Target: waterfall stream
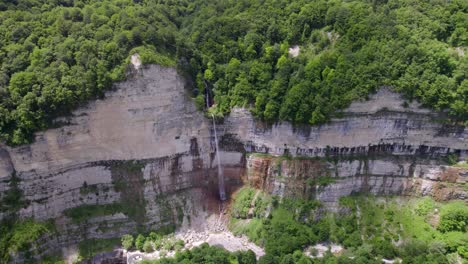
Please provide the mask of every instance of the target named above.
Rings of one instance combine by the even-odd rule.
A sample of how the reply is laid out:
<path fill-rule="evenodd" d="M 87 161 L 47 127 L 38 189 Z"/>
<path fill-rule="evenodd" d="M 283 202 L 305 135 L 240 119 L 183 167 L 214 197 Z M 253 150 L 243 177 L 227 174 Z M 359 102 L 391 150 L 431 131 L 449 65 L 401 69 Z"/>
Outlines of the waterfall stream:
<path fill-rule="evenodd" d="M 220 200 L 224 201 L 225 200 L 227 199 L 226 195 L 224 182 L 224 178 L 221 165 L 220 157 L 220 153 L 218 140 L 216 127 L 214 115 L 212 115 L 214 133 L 216 150 L 217 165 L 218 173 L 218 184 Z"/>

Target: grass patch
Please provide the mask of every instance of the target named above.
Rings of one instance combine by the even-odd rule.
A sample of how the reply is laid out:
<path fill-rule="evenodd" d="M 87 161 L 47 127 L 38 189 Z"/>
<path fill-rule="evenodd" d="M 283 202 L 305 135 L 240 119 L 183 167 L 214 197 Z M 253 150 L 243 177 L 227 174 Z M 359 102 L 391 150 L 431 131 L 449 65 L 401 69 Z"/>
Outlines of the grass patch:
<path fill-rule="evenodd" d="M 244 234 L 252 241 L 258 244 L 262 244 L 262 240 L 263 236 L 262 234 L 263 226 L 263 220 L 258 218 L 248 219 L 240 219 L 232 218 L 230 222 L 230 226 L 229 227 L 233 234 L 237 235 Z"/>
<path fill-rule="evenodd" d="M 462 161 L 457 163 L 451 166 L 463 168 L 468 168 L 468 161 L 466 160 L 464 161 Z"/>
<path fill-rule="evenodd" d="M 52 254 L 44 256 L 41 263 L 44 264 L 66 264 L 65 260 L 62 259 L 61 251 L 60 251 L 55 254 Z"/>
<path fill-rule="evenodd" d="M 64 215 L 70 218 L 75 222 L 78 223 L 86 221 L 91 218 L 103 216 L 107 215 L 111 215 L 122 212 L 125 213 L 123 206 L 119 203 L 112 203 L 114 204 L 96 205 L 84 205 L 64 210 Z"/>
<path fill-rule="evenodd" d="M 161 53 L 161 51 L 157 52 L 155 47 L 151 45 L 146 45 L 144 46 L 140 46 L 132 49 L 129 53 L 130 54 L 138 53 L 140 57 L 142 64 L 157 64 L 163 66 L 170 67 L 174 67 L 176 66 L 176 62 L 172 55 L 166 54 Z"/>
<path fill-rule="evenodd" d="M 234 197 L 234 201 L 232 205 L 232 218 L 230 224 L 230 228 L 234 234 L 245 234 L 254 242 L 265 247 L 267 253 L 277 255 L 293 253 L 293 251 L 301 248 L 312 241 L 316 241 L 316 237 L 307 225 L 298 219 L 312 219 L 313 211 L 320 206 L 320 202 L 313 200 L 283 198 L 281 203 L 269 195 L 250 187 L 243 187 Z M 253 200 L 256 193 L 258 193 L 254 203 Z M 267 219 L 263 217 L 270 215 Z M 254 212 L 249 215 L 249 211 Z"/>
<path fill-rule="evenodd" d="M 343 199 L 352 209 L 352 216 L 357 224 L 357 231 L 364 237 L 364 241 L 371 241 L 371 244 L 377 248 L 382 245 L 382 241 L 388 244 L 401 240 L 404 244 L 413 243 L 417 243 L 428 246 L 438 244 L 442 244 L 447 253 L 457 253 L 462 256 L 467 252 L 468 247 L 464 246 L 468 243 L 466 225 L 468 221 L 468 206 L 462 201 L 452 201 L 448 203 L 437 203 L 428 197 L 413 199 L 380 199 L 372 197 L 353 197 L 355 203 L 350 203 L 349 199 Z M 337 242 L 342 243 L 351 236 L 351 232 L 340 237 L 339 230 L 331 233 L 337 234 L 338 240 Z M 346 221 L 350 216 L 335 218 L 336 222 L 339 223 Z M 387 250 L 376 253 L 389 252 Z M 435 219 L 439 219 L 438 223 Z"/>

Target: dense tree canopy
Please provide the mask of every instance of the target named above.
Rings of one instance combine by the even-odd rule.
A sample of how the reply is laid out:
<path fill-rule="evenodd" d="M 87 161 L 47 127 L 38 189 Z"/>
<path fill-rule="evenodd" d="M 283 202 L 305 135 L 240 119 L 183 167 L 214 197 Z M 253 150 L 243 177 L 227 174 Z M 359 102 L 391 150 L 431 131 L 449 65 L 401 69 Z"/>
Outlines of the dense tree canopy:
<path fill-rule="evenodd" d="M 107 0 L 101 1 L 73 0 L 14 0 L 0 3 L 0 137 L 12 144 L 22 144 L 30 141 L 33 132 L 48 127 L 55 116 L 66 114 L 83 102 L 100 95 L 116 81 L 125 79 L 125 66 L 130 55 L 137 51 L 145 63 L 176 64 L 194 78 L 196 103 L 203 108 L 208 95 L 212 112 L 225 115 L 233 106 L 246 106 L 258 117 L 268 121 L 286 120 L 296 123 L 321 124 L 356 98 L 365 98 L 381 86 L 390 86 L 402 93 L 410 100 L 415 99 L 437 110 L 447 110 L 454 120 L 466 121 L 468 113 L 468 58 L 464 55 L 468 42 L 468 3 L 463 0 L 442 1 L 386 0 L 381 1 L 359 0 L 311 0 L 264 0 L 260 1 L 242 0 Z M 300 53 L 297 58 L 288 54 L 288 48 L 299 44 Z"/>
<path fill-rule="evenodd" d="M 209 81 L 215 94 L 216 111 L 226 113 L 234 106 L 252 106 L 253 112 L 259 117 L 271 121 L 286 120 L 298 123 L 318 124 L 327 120 L 335 111 L 344 108 L 352 99 L 363 98 L 382 86 L 391 86 L 405 95 L 409 99 L 418 99 L 425 105 L 439 110 L 448 109 L 454 118 L 466 119 L 468 111 L 467 84 L 466 78 L 468 59 L 460 52 L 468 45 L 468 4 L 464 1 L 321 1 L 281 1 L 267 0 L 258 1 L 209 1 L 188 20 L 190 24 L 184 25 L 182 31 L 187 31 L 197 51 L 194 69 L 198 69 L 198 77 Z M 299 57 L 288 56 L 288 48 L 294 45 L 301 45 Z"/>
<path fill-rule="evenodd" d="M 125 66 L 128 62 L 128 55 L 138 50 L 144 62 L 151 63 L 176 64 L 166 57 L 165 53 L 175 53 L 175 37 L 174 32 L 177 28 L 170 18 L 171 14 L 170 5 L 150 1 L 144 4 L 125 1 L 10 1 L 0 4 L 0 25 L 0 136 L 12 144 L 21 144 L 30 141 L 32 132 L 45 128 L 50 125 L 51 118 L 68 112 L 86 100 L 103 94 L 103 90 L 110 87 L 112 82 L 125 78 Z"/>

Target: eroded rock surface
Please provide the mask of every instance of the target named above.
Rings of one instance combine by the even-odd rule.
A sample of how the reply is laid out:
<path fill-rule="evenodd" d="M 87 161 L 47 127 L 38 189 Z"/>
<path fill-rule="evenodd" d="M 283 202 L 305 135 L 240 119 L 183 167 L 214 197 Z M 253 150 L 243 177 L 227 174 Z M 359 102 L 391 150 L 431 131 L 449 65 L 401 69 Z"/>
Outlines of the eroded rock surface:
<path fill-rule="evenodd" d="M 466 199 L 468 195 L 467 183 L 468 169 L 448 166 L 447 157 L 457 157 L 461 160 L 465 159 L 468 153 L 467 130 L 464 126 L 443 124 L 444 115 L 420 107 L 417 103 L 406 103 L 399 94 L 392 92 L 387 88 L 383 88 L 367 101 L 354 103 L 342 113 L 342 117 L 333 119 L 325 125 L 313 127 L 307 126 L 294 126 L 286 122 L 267 124 L 257 121 L 245 109 L 234 109 L 229 117 L 225 120 L 226 142 L 242 142 L 247 153 L 263 153 L 268 155 L 251 155 L 247 160 L 247 180 L 255 186 L 281 196 L 301 196 L 320 199 L 329 209 L 337 209 L 339 197 L 361 192 L 379 195 L 430 195 L 439 200 Z"/>
<path fill-rule="evenodd" d="M 11 187 L 11 180 L 13 176 L 19 180 L 16 187 L 22 190 L 25 205 L 18 213 L 21 218 L 31 217 L 38 220 L 54 219 L 58 233 L 44 237 L 38 251 L 44 253 L 65 247 L 86 239 L 117 237 L 141 228 L 156 229 L 163 226 L 188 225 L 191 218 L 199 212 L 217 208 L 217 177 L 212 123 L 195 106 L 184 87 L 186 83 L 174 69 L 154 66 L 141 66 L 124 82 L 115 85 L 115 89 L 106 94 L 105 99 L 96 101 L 74 112 L 72 117 L 57 120 L 67 125 L 36 134 L 35 143 L 17 148 L 0 146 L 0 199 Z M 332 209 L 336 208 L 339 197 L 361 191 L 377 194 L 432 195 L 438 199 L 466 199 L 466 169 L 447 166 L 447 156 L 466 158 L 468 151 L 467 136 L 468 130 L 462 126 L 443 124 L 444 117 L 412 103 L 405 106 L 401 96 L 383 88 L 368 101 L 354 103 L 337 118 L 324 125 L 295 127 L 288 123 L 266 124 L 257 120 L 245 109 L 234 109 L 228 117 L 216 126 L 220 138 L 221 158 L 228 194 L 242 184 L 241 179 L 277 195 L 299 195 L 320 200 Z M 87 205 L 104 205 L 119 204 L 120 211 L 107 215 L 92 216 L 84 221 L 77 221 L 67 216 L 66 212 Z M 1 211 L 0 218 L 8 217 L 11 212 Z M 249 153 L 263 153 L 269 155 L 249 155 Z"/>
<path fill-rule="evenodd" d="M 210 200 L 216 200 L 216 164 L 213 159 L 215 149 L 211 134 L 211 124 L 196 108 L 184 87 L 186 83 L 177 73 L 175 69 L 156 66 L 147 66 L 138 71 L 134 71 L 128 81 L 117 84 L 114 90 L 107 93 L 104 100 L 98 100 L 74 112 L 72 116 L 59 121 L 68 125 L 36 134 L 35 143 L 17 148 L 0 147 L 0 188 L 2 196 L 10 187 L 9 183 L 13 175 L 19 179 L 18 185 L 28 205 L 18 211 L 20 218 L 33 218 L 37 220 L 54 219 L 58 234 L 46 237 L 39 247 L 45 251 L 56 249 L 85 239 L 118 237 L 126 233 L 134 232 L 138 227 L 156 229 L 161 227 L 178 225 L 194 214 L 209 207 Z M 92 217 L 79 222 L 66 216 L 66 212 L 87 205 L 105 205 L 118 204 L 120 209 L 112 214 Z M 235 177 L 241 173 L 232 167 L 226 174 Z M 1 217 L 7 217 L 10 212 L 2 212 Z"/>
<path fill-rule="evenodd" d="M 416 157 L 398 156 L 368 157 L 333 159 L 290 158 L 261 155 L 250 155 L 247 160 L 247 167 L 246 180 L 253 186 L 264 190 L 274 195 L 290 197 L 300 197 L 308 199 L 318 199 L 330 210 L 339 211 L 339 197 L 360 193 L 368 193 L 379 195 L 430 196 L 440 201 L 455 199 L 467 199 L 468 194 L 466 186 L 468 178 L 468 169 L 442 165 L 436 160 L 421 159 Z"/>

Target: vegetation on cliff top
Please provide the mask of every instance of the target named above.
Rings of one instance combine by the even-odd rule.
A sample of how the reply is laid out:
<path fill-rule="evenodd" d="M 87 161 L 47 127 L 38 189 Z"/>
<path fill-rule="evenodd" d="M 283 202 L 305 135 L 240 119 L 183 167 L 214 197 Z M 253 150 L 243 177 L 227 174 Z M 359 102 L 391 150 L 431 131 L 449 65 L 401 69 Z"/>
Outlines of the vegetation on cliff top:
<path fill-rule="evenodd" d="M 392 86 L 410 99 L 418 99 L 425 105 L 439 110 L 448 109 L 452 117 L 465 120 L 468 112 L 468 57 L 463 55 L 468 43 L 468 3 L 462 0 L 444 1 L 423 1 L 401 0 L 379 1 L 269 0 L 261 1 L 207 0 L 186 1 L 147 0 L 63 1 L 4 1 L 0 5 L 0 137 L 11 144 L 30 143 L 34 131 L 47 128 L 56 116 L 66 114 L 89 99 L 99 96 L 115 82 L 125 77 L 125 67 L 131 54 L 138 51 L 144 63 L 179 64 L 195 81 L 196 102 L 203 108 L 208 95 L 214 106 L 211 111 L 224 115 L 234 106 L 248 106 L 257 117 L 270 121 L 286 120 L 298 123 L 321 124 L 356 98 L 364 98 L 381 86 Z M 299 57 L 288 56 L 288 48 L 294 45 L 300 45 Z"/>
<path fill-rule="evenodd" d="M 92 98 L 103 95 L 104 90 L 110 88 L 112 83 L 125 78 L 125 69 L 130 53 L 139 52 L 143 63 L 157 63 L 175 66 L 173 59 L 167 58 L 166 54 L 175 54 L 174 41 L 177 28 L 170 16 L 172 11 L 170 4 L 160 4 L 155 1 L 136 2 L 123 0 L 119 1 L 108 0 L 104 1 L 41 1 L 9 1 L 0 3 L 0 65 L 0 137 L 12 144 L 21 144 L 31 141 L 32 132 L 50 127 L 52 118 L 68 113 L 82 103 Z"/>

